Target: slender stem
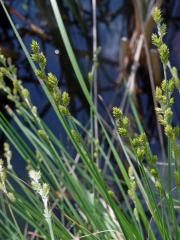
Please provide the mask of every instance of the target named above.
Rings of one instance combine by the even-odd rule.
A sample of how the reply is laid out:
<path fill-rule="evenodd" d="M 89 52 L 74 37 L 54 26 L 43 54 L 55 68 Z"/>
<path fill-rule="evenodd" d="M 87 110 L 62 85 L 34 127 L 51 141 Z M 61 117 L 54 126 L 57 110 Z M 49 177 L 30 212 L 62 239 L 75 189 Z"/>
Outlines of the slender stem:
<path fill-rule="evenodd" d="M 18 224 L 15 217 L 10 204 L 8 202 L 8 207 L 13 220 L 14 224 L 16 227 L 18 233 L 20 237 L 20 239 L 22 239 L 23 240 L 24 238 L 22 234 Z"/>
<path fill-rule="evenodd" d="M 96 4 L 96 0 L 92 0 L 92 5 L 93 23 L 93 64 L 95 65 L 97 61 L 97 24 L 96 11 L 97 13 Z M 95 66 L 94 70 L 93 79 L 93 84 L 94 100 L 94 104 L 97 110 L 98 106 L 98 98 L 97 81 L 97 69 Z M 94 115 L 94 133 L 95 139 L 98 139 L 98 134 L 99 136 L 98 129 L 98 121 L 95 113 Z"/>
<path fill-rule="evenodd" d="M 46 220 L 48 224 L 50 234 L 51 238 L 51 240 L 55 240 L 54 234 L 52 226 L 51 217 L 51 213 L 48 207 L 48 198 L 43 198 L 45 199 L 41 199 L 43 200 L 44 208 L 44 215 Z"/>
<path fill-rule="evenodd" d="M 179 235 L 177 227 L 176 216 L 175 216 L 173 200 L 172 193 L 172 164 L 173 160 L 172 155 L 172 143 L 170 137 L 168 137 L 168 187 L 169 201 L 170 213 L 172 214 L 173 220 L 175 226 L 176 238 L 177 240 L 179 237 Z M 163 63 L 164 77 L 164 78 L 167 84 L 168 84 L 168 82 L 166 70 L 167 66 L 164 64 Z M 168 90 L 168 88 L 166 88 L 167 107 L 169 107 L 170 98 Z M 171 123 L 170 121 L 169 124 Z"/>
<path fill-rule="evenodd" d="M 50 234 L 51 238 L 51 240 L 55 240 L 54 234 L 53 230 L 52 225 L 51 217 L 47 218 L 46 219 L 46 220 L 48 224 Z"/>

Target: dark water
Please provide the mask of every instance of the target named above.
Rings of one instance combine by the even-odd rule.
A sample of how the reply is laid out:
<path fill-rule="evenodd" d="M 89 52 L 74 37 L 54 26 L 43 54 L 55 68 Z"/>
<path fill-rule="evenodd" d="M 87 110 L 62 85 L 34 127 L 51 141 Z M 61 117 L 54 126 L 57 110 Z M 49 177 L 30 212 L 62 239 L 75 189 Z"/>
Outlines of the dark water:
<path fill-rule="evenodd" d="M 47 13 L 42 11 L 37 2 L 43 2 L 34 0 L 28 1 L 15 1 L 6 1 L 13 9 L 21 15 L 25 16 L 25 20 L 13 13 L 13 18 L 20 33 L 28 49 L 30 50 L 30 44 L 32 39 L 39 41 L 47 57 L 48 61 L 47 71 L 57 74 L 60 81 L 60 87 L 70 92 L 72 99 L 71 109 L 74 115 L 85 125 L 89 119 L 87 102 L 82 95 L 63 46 L 50 6 L 46 9 Z M 129 0 L 112 0 L 110 1 L 99 1 L 98 16 L 98 45 L 102 47 L 102 51 L 100 57 L 100 66 L 98 72 L 98 90 L 103 99 L 105 106 L 110 110 L 112 105 L 120 105 L 124 91 L 118 84 L 118 80 L 120 71 L 119 62 L 119 56 L 121 53 L 121 41 L 122 37 L 128 37 L 133 30 L 133 26 L 131 18 L 133 14 L 132 7 Z M 48 102 L 29 66 L 29 65 L 10 27 L 2 14 L 1 8 L 0 25 L 0 44 L 16 52 L 21 56 L 17 59 L 13 59 L 19 67 L 19 75 L 24 80 L 24 84 L 30 91 L 34 105 L 37 105 L 40 113 L 43 113 L 43 118 L 53 130 L 60 139 L 71 149 L 63 131 L 52 109 L 48 107 Z M 84 12 L 82 16 L 87 26 L 86 37 L 83 32 L 78 22 L 73 17 L 64 1 L 58 1 L 61 9 L 69 18 L 72 24 L 67 21 L 67 29 L 75 50 L 81 68 L 87 82 L 87 75 L 91 68 L 92 64 L 92 36 L 91 1 L 82 1 Z M 168 34 L 166 40 L 171 52 L 171 61 L 179 70 L 180 64 L 180 0 L 174 0 L 172 1 L 164 1 L 163 10 L 165 14 L 165 19 L 168 25 Z M 153 108 L 150 98 L 151 93 L 150 89 L 141 95 L 139 103 L 140 112 L 144 115 L 144 128 L 148 130 L 151 137 L 151 144 L 154 150 L 157 151 L 157 130 L 153 131 L 155 128 Z M 15 168 L 20 175 L 24 177 L 24 171 L 25 167 L 16 151 L 14 151 L 14 162 Z M 49 38 L 45 40 L 40 37 L 29 29 L 29 23 L 33 23 L 43 30 Z M 180 123 L 180 118 L 179 96 L 176 92 L 176 103 L 174 107 L 174 123 Z M 140 72 L 141 82 L 147 82 L 148 75 Z M 99 102 L 99 109 L 104 115 L 107 120 L 103 105 Z M 114 18 L 111 16 L 117 12 Z M 48 2 L 44 0 L 44 5 Z M 48 24 L 49 20 L 50 26 Z"/>

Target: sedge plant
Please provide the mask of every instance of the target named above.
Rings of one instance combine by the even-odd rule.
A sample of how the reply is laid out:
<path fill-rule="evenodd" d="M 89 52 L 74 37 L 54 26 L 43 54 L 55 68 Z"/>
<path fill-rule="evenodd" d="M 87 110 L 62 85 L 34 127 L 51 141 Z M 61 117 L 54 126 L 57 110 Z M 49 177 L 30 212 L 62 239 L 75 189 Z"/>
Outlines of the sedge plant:
<path fill-rule="evenodd" d="M 180 82 L 176 68 L 171 66 L 169 59 L 169 50 L 163 39 L 166 34 L 166 26 L 163 22 L 162 13 L 158 8 L 154 8 L 153 17 L 158 29 L 158 33 L 152 36 L 153 43 L 157 46 L 164 71 L 164 79 L 160 87 L 156 88 L 155 95 L 159 105 L 157 109 L 158 119 L 164 130 L 167 142 L 168 176 L 167 186 L 157 166 L 158 156 L 152 152 L 146 132 L 139 133 L 133 129 L 129 119 L 118 106 L 112 110 L 114 131 L 109 131 L 100 114 L 95 107 L 91 93 L 86 86 L 68 38 L 56 1 L 51 2 L 58 25 L 74 69 L 85 96 L 88 101 L 92 114 L 96 119 L 101 137 L 93 136 L 92 130 L 73 117 L 69 109 L 70 97 L 66 91 L 62 91 L 58 80 L 55 74 L 47 72 L 47 59 L 41 50 L 39 44 L 33 40 L 31 46 L 31 56 L 28 52 L 10 17 L 2 1 L 0 1 L 40 83 L 55 112 L 61 129 L 63 128 L 73 149 L 71 153 L 61 138 L 56 135 L 50 127 L 51 123 L 45 123 L 39 114 L 38 108 L 33 103 L 30 92 L 23 85 L 22 81 L 18 77 L 17 69 L 9 58 L 0 54 L 0 89 L 14 105 L 14 107 L 6 106 L 6 110 L 13 120 L 13 125 L 7 120 L 7 116 L 0 112 L 0 128 L 21 156 L 20 160 L 26 163 L 29 178 L 20 179 L 13 167 L 13 155 L 8 142 L 4 144 L 4 150 L 0 162 L 0 189 L 1 195 L 0 204 L 0 239 L 41 239 L 60 240 L 99 239 L 136 240 L 151 239 L 176 240 L 180 239 L 180 231 L 178 223 L 179 192 L 180 182 L 179 160 L 180 150 L 178 143 L 180 128 L 173 125 L 173 113 L 172 106 L 175 100 L 173 96 L 175 89 L 180 90 Z M 114 137 L 122 150 L 123 156 L 121 157 L 112 140 Z M 117 190 L 113 189 L 109 184 L 110 178 Z M 128 170 L 124 166 L 123 157 L 128 163 Z M 104 162 L 107 168 L 101 168 L 99 162 Z M 169 80 L 167 76 L 168 70 L 171 75 Z M 7 83 L 7 79 L 11 82 L 10 87 Z"/>

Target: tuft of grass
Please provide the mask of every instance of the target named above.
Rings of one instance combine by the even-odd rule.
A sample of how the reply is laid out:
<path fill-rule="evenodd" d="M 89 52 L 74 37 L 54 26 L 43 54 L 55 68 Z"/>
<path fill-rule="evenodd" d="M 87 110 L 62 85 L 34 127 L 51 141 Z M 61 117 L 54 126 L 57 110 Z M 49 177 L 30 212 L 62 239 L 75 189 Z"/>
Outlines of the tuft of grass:
<path fill-rule="evenodd" d="M 23 49 L 40 83 L 56 114 L 59 124 L 65 131 L 73 150 L 70 152 L 62 139 L 58 139 L 52 129 L 52 123 L 47 124 L 40 118 L 37 107 L 33 103 L 30 92 L 23 86 L 22 82 L 18 77 L 17 69 L 10 60 L 0 54 L 0 88 L 6 95 L 8 99 L 14 103 L 15 109 L 6 106 L 7 113 L 11 116 L 18 128 L 15 128 L 0 112 L 0 129 L 7 137 L 11 143 L 17 150 L 26 164 L 30 180 L 25 181 L 19 178 L 13 167 L 13 157 L 9 144 L 4 143 L 4 152 L 0 164 L 0 188 L 1 194 L 0 205 L 0 235 L 2 239 L 60 239 L 65 240 L 74 239 L 111 239 L 134 240 L 147 239 L 154 240 L 160 238 L 165 240 L 174 239 L 178 240 L 180 232 L 176 212 L 179 206 L 179 194 L 180 178 L 179 163 L 180 147 L 177 141 L 180 135 L 180 128 L 172 124 L 173 116 L 172 106 L 174 102 L 173 93 L 176 89 L 180 90 L 180 81 L 177 74 L 177 69 L 171 66 L 169 59 L 169 50 L 163 39 L 166 33 L 166 28 L 162 21 L 162 15 L 160 9 L 155 9 L 153 16 L 158 28 L 158 34 L 153 34 L 153 43 L 157 46 L 164 70 L 164 80 L 160 86 L 156 88 L 155 96 L 159 105 L 156 110 L 159 122 L 163 127 L 168 143 L 167 149 L 168 167 L 168 185 L 167 188 L 157 166 L 158 157 L 151 150 L 148 138 L 142 128 L 131 98 L 131 103 L 134 110 L 134 114 L 140 129 L 140 133 L 135 133 L 130 120 L 119 107 L 114 107 L 112 113 L 114 119 L 110 116 L 113 128 L 108 126 L 98 111 L 92 97 L 92 89 L 89 90 L 85 83 L 66 32 L 56 0 L 50 1 L 59 29 L 78 81 L 89 104 L 91 112 L 91 123 L 93 115 L 98 125 L 98 134 L 92 134 L 92 123 L 84 126 L 76 119 L 72 115 L 69 109 L 70 97 L 68 92 L 60 90 L 57 77 L 52 73 L 46 70 L 47 58 L 41 51 L 39 44 L 33 40 L 31 45 L 32 53 L 28 52 L 2 0 L 0 0 L 2 6 Z M 122 158 L 114 144 L 114 138 L 121 148 Z M 5 83 L 7 78 L 12 82 L 12 88 Z M 167 71 L 171 72 L 171 78 L 167 79 Z M 125 169 L 124 158 L 127 162 L 129 167 Z M 113 182 L 114 189 L 110 186 L 109 181 Z M 101 167 L 100 162 L 104 163 L 105 167 Z M 18 129 L 24 134 L 19 134 Z"/>

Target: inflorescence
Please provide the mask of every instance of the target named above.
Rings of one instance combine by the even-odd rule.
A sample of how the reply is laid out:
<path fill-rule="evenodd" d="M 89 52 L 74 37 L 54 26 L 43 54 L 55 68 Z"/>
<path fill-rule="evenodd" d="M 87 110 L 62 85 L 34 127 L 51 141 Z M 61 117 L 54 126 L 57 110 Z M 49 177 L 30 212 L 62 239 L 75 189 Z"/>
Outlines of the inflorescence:
<path fill-rule="evenodd" d="M 14 193 L 12 191 L 8 191 L 7 188 L 7 172 L 12 169 L 11 163 L 10 162 L 12 157 L 12 153 L 10 149 L 10 147 L 8 143 L 4 143 L 4 155 L 3 153 L 4 159 L 1 158 L 0 161 L 0 192 L 3 192 L 11 202 L 14 202 L 16 200 L 15 197 Z"/>
<path fill-rule="evenodd" d="M 68 107 L 70 103 L 70 97 L 68 93 L 67 92 L 63 92 L 61 93 L 58 87 L 58 80 L 56 76 L 52 73 L 45 74 L 47 73 L 45 71 L 47 60 L 43 53 L 40 51 L 40 47 L 38 43 L 37 42 L 33 40 L 31 45 L 32 53 L 32 59 L 38 64 L 39 68 L 36 72 L 37 77 L 41 79 L 44 83 L 48 89 L 57 107 L 62 114 L 66 116 L 70 116 L 70 111 L 69 113 Z"/>
<path fill-rule="evenodd" d="M 41 175 L 40 171 L 36 171 L 32 169 L 29 172 L 29 176 L 31 180 L 31 185 L 33 190 L 41 197 L 44 207 L 44 216 L 47 222 L 49 222 L 49 220 L 51 217 L 51 213 L 48 206 L 49 196 L 49 192 L 50 188 L 48 184 L 46 183 L 42 183 L 41 179 Z"/>
<path fill-rule="evenodd" d="M 167 26 L 162 22 L 163 20 L 162 15 L 160 9 L 155 8 L 153 14 L 153 19 L 157 25 L 158 33 L 152 35 L 152 42 L 158 49 L 163 66 L 165 79 L 162 82 L 160 87 L 156 87 L 155 97 L 159 105 L 156 109 L 157 114 L 159 122 L 164 128 L 165 135 L 167 136 L 171 145 L 172 145 L 173 157 L 175 161 L 175 166 L 174 177 L 176 185 L 179 185 L 180 173 L 178 165 L 178 159 L 180 155 L 180 148 L 177 142 L 177 140 L 180 135 L 180 129 L 178 126 L 174 126 L 172 122 L 173 116 L 172 106 L 174 103 L 174 99 L 173 94 L 176 88 L 180 92 L 180 80 L 178 77 L 178 73 L 176 68 L 171 66 L 169 59 L 169 50 L 167 46 L 164 41 L 165 36 L 167 31 Z M 167 76 L 167 70 L 171 73 L 171 77 L 168 81 Z"/>

